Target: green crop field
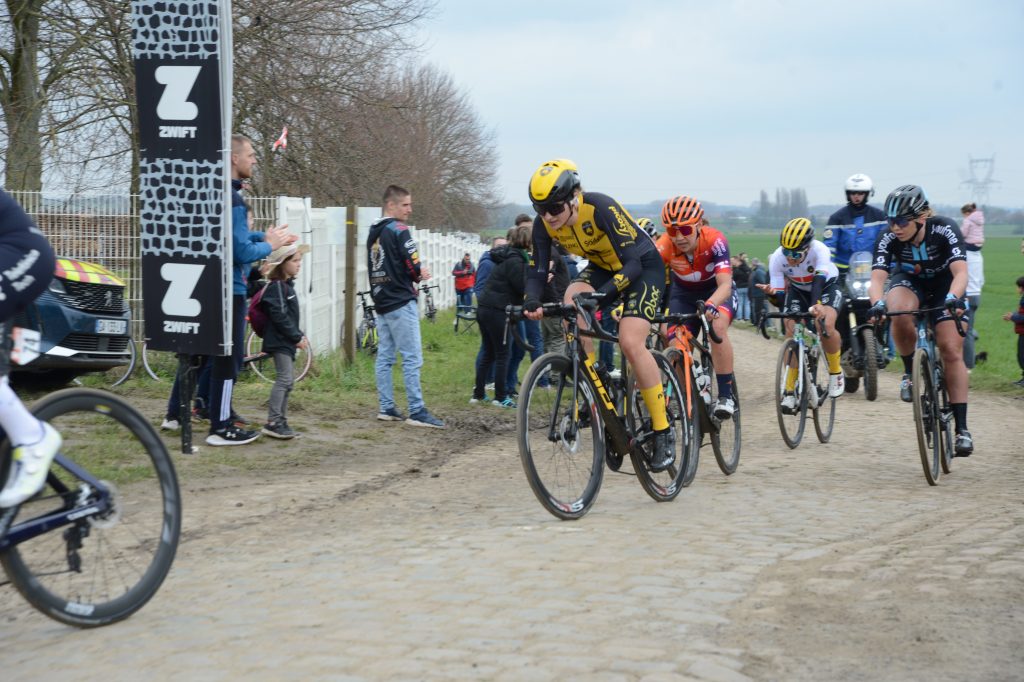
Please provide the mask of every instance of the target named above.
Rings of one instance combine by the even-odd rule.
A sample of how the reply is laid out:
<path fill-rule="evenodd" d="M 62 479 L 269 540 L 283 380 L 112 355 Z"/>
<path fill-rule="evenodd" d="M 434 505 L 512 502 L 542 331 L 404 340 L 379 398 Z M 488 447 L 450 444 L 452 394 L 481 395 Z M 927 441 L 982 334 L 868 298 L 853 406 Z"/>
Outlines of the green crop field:
<path fill-rule="evenodd" d="M 1022 376 L 1016 360 L 1016 339 L 1012 323 L 1002 320 L 1003 313 L 1016 310 L 1020 298 L 1015 285 L 1016 278 L 1024 275 L 1024 256 L 1020 253 L 1021 238 L 1013 235 L 987 238 L 984 250 L 985 281 L 981 303 L 975 325 L 979 335 L 975 351 L 985 351 L 988 355 L 987 361 L 978 365 L 971 375 L 971 387 L 1002 392 L 1015 392 L 1021 390 L 1011 384 Z M 778 245 L 777 234 L 728 234 L 732 254 L 744 252 L 751 258 L 756 257 L 764 261 Z"/>

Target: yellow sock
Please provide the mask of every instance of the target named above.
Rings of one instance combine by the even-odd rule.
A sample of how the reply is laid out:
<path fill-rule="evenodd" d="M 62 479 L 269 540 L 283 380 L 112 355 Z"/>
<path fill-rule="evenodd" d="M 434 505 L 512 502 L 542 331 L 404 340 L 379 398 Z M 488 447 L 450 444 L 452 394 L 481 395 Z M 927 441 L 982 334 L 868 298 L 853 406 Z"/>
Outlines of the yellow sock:
<path fill-rule="evenodd" d="M 652 427 L 654 431 L 661 431 L 669 428 L 669 423 L 667 418 L 663 385 L 659 384 L 648 388 L 641 388 L 640 391 L 645 404 L 652 419 Z"/>
<path fill-rule="evenodd" d="M 785 392 L 793 392 L 795 389 L 795 385 L 798 374 L 797 368 L 793 367 L 788 367 L 785 382 Z"/>
<path fill-rule="evenodd" d="M 840 361 L 841 351 L 837 351 L 834 353 L 825 353 L 830 374 L 839 374 L 842 370 Z"/>

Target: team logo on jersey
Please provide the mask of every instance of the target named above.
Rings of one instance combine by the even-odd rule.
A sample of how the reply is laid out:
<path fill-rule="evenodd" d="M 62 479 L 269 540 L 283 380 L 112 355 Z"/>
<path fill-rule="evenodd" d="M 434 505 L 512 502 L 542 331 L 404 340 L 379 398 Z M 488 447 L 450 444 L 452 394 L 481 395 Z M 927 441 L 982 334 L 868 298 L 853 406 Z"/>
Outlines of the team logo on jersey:
<path fill-rule="evenodd" d="M 616 218 L 615 232 L 624 237 L 636 239 L 636 228 L 628 217 L 618 210 L 614 204 L 608 207 Z"/>
<path fill-rule="evenodd" d="M 594 233 L 594 227 L 591 222 L 587 221 L 582 226 L 583 231 L 588 237 L 592 237 Z"/>

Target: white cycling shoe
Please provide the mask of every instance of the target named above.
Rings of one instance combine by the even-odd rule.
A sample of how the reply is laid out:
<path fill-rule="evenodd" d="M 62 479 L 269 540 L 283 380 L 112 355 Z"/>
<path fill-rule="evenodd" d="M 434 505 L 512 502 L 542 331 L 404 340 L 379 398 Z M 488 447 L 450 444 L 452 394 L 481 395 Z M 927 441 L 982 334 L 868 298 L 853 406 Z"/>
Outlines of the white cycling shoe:
<path fill-rule="evenodd" d="M 795 393 L 790 392 L 786 392 L 783 397 L 781 404 L 784 413 L 789 414 L 795 414 L 797 409 L 798 401 Z"/>
<path fill-rule="evenodd" d="M 736 408 L 734 399 L 730 397 L 731 398 L 720 398 L 718 399 L 714 408 L 714 416 L 722 420 L 732 418 Z"/>
<path fill-rule="evenodd" d="M 43 437 L 34 444 L 19 446 L 13 449 L 11 471 L 7 483 L 0 493 L 0 508 L 8 508 L 20 504 L 33 496 L 43 487 L 49 468 L 62 444 L 62 436 L 48 423 L 40 422 L 43 428 Z"/>
<path fill-rule="evenodd" d="M 835 398 L 842 396 L 845 391 L 845 377 L 842 371 L 839 374 L 829 374 L 828 393 L 828 397 Z"/>

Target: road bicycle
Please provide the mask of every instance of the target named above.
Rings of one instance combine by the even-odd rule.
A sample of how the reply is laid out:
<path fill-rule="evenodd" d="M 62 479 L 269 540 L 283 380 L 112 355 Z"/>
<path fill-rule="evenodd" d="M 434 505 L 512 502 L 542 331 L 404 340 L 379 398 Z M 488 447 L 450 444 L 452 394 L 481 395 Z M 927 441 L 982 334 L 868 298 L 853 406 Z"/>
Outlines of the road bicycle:
<path fill-rule="evenodd" d="M 886 318 L 913 314 L 917 331 L 917 343 L 913 358 L 911 378 L 912 401 L 919 451 L 926 480 L 931 485 L 937 485 L 941 473 L 951 474 L 952 459 L 954 455 L 954 417 L 948 396 L 941 354 L 937 351 L 933 325 L 929 324 L 927 318 L 928 314 L 948 310 L 953 318 L 958 333 L 962 337 L 967 334 L 962 321 L 951 306 L 941 306 L 928 309 L 886 312 Z"/>
<path fill-rule="evenodd" d="M 438 289 L 438 285 L 433 285 L 421 284 L 419 287 L 419 291 L 424 294 L 424 306 L 425 316 L 429 322 L 434 323 L 436 320 L 436 316 L 438 311 L 431 290 L 435 290 Z"/>
<path fill-rule="evenodd" d="M 0 510 L 0 561 L 10 582 L 36 610 L 62 623 L 85 628 L 105 625 L 128 617 L 152 599 L 166 577 L 175 556 L 181 530 L 182 506 L 176 473 L 166 447 L 146 418 L 128 403 L 109 392 L 72 387 L 48 395 L 33 405 L 30 411 L 62 433 L 63 444 L 48 473 L 43 491 L 18 506 Z M 0 480 L 6 480 L 11 458 L 11 446 L 0 431 Z"/>
<path fill-rule="evenodd" d="M 683 488 L 683 477 L 698 445 L 687 439 L 682 422 L 685 417 L 682 391 L 669 360 L 659 352 L 652 353 L 660 371 L 675 460 L 665 471 L 653 472 L 649 465 L 654 442 L 651 419 L 631 371 L 622 384 L 623 400 L 616 393 L 620 390 L 604 368 L 586 355 L 582 338 L 588 337 L 617 343 L 617 337 L 601 330 L 593 316 L 604 294 L 588 292 L 575 296 L 571 304 L 549 303 L 541 306 L 545 316 L 560 317 L 566 321 L 566 354 L 546 353 L 531 363 L 521 386 L 516 423 L 519 452 L 529 485 L 542 506 L 555 517 L 569 520 L 581 518 L 592 507 L 602 483 L 605 464 L 617 472 L 628 454 L 643 489 L 657 502 L 673 500 Z M 525 349 L 530 347 L 518 334 L 516 322 L 522 318 L 522 307 L 512 306 L 506 309 L 511 332 Z M 580 326 L 580 318 L 586 321 L 586 326 Z"/>
<path fill-rule="evenodd" d="M 807 312 L 767 313 L 762 315 L 759 330 L 765 339 L 769 338 L 766 327 L 768 319 L 794 320 L 794 329 L 792 337 L 785 340 L 780 351 L 776 368 L 775 395 L 776 412 L 781 434 L 788 447 L 794 449 L 800 444 L 805 429 L 808 409 L 811 410 L 816 434 L 820 443 L 828 443 L 834 427 L 836 399 L 828 396 L 828 373 L 819 337 L 820 322 Z M 797 374 L 793 392 L 796 398 L 796 407 L 791 409 L 783 405 L 786 392 L 786 376 L 790 368 L 796 368 Z M 813 326 L 804 323 L 812 321 Z"/>
<path fill-rule="evenodd" d="M 359 298 L 362 318 L 356 330 L 356 340 L 357 348 L 369 354 L 375 354 L 378 348 L 379 340 L 375 311 L 375 307 L 372 303 L 371 292 L 367 291 L 357 291 L 356 294 Z"/>
<path fill-rule="evenodd" d="M 689 469 L 684 476 L 684 486 L 691 483 L 698 467 L 699 452 L 706 433 L 720 470 L 727 475 L 734 473 L 738 466 L 741 448 L 741 405 L 737 382 L 734 375 L 732 388 L 735 410 L 731 417 L 722 420 L 713 413 L 718 399 L 718 384 L 709 343 L 722 343 L 721 339 L 706 319 L 704 301 L 697 301 L 697 312 L 684 314 L 669 314 L 654 321 L 676 326 L 667 341 L 666 355 L 674 369 L 685 394 L 684 408 L 685 412 L 684 426 L 691 431 L 687 437 L 698 443 Z M 685 322 L 696 319 L 700 323 L 698 335 L 694 335 Z"/>

